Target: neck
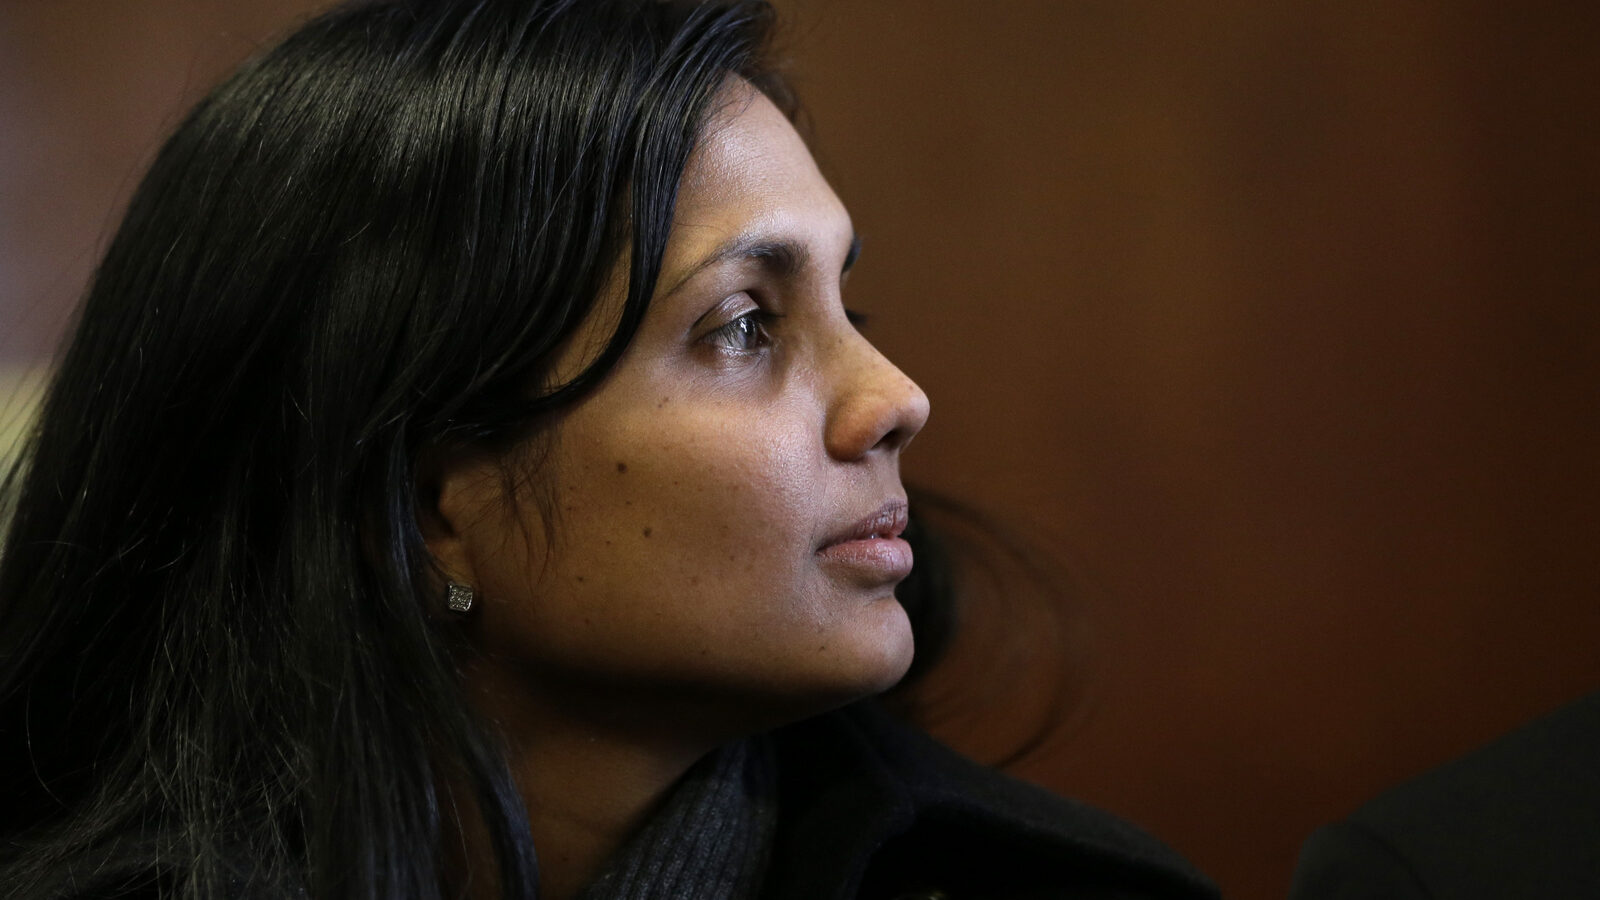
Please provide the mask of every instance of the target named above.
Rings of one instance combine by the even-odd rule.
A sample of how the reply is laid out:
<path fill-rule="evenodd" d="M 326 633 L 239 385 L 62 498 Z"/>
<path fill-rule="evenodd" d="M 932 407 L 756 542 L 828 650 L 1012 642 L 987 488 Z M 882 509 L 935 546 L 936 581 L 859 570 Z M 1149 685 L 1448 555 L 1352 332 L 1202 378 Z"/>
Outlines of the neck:
<path fill-rule="evenodd" d="M 701 753 L 649 746 L 575 729 L 563 735 L 541 734 L 536 741 L 519 746 L 510 764 L 529 813 L 530 828 L 539 859 L 541 899 L 562 900 L 574 897 L 599 874 L 604 864 L 628 836 L 640 826 Z"/>
<path fill-rule="evenodd" d="M 467 688 L 483 715 L 498 726 L 505 740 L 510 769 L 525 804 L 539 865 L 540 900 L 571 900 L 598 876 L 607 860 L 649 816 L 673 786 L 697 760 L 723 741 L 714 737 L 696 739 L 658 728 L 626 728 L 617 724 L 632 717 L 595 714 L 609 707 L 602 698 L 561 696 L 529 688 L 525 680 L 509 683 L 504 672 L 485 669 L 467 672 Z M 480 898 L 500 897 L 492 853 L 476 821 L 462 823 L 463 873 L 469 897 Z"/>

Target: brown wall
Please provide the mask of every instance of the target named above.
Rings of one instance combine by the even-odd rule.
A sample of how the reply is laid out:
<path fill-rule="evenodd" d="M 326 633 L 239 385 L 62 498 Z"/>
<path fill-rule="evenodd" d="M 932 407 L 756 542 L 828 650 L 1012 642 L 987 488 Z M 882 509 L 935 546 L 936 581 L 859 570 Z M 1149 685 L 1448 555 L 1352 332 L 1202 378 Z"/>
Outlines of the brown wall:
<path fill-rule="evenodd" d="M 1281 897 L 1297 844 L 1316 822 L 1346 813 L 1364 796 L 1600 684 L 1600 304 L 1599 12 L 1578 4 L 1367 2 L 952 2 L 804 3 L 798 67 L 828 166 L 867 239 L 852 293 L 881 316 L 875 336 L 930 391 L 935 415 L 907 461 L 912 474 L 1005 512 L 1074 561 L 1087 582 L 1075 611 L 1089 630 L 1084 718 L 1016 768 L 1047 784 L 1097 801 L 1157 830 L 1242 898 Z M 968 716 L 948 729 L 959 745 L 978 747 L 985 732 Z"/>
<path fill-rule="evenodd" d="M 1599 11 L 1565 3 L 1275 2 L 789 0 L 795 68 L 825 167 L 854 213 L 866 245 L 851 300 L 877 316 L 870 332 L 934 397 L 934 418 L 907 460 L 910 475 L 978 503 L 1070 565 L 1081 584 L 1069 607 L 1070 667 L 1028 658 L 1021 674 L 946 673 L 932 727 L 979 756 L 999 754 L 985 698 L 997 687 L 1022 707 L 1060 678 L 1072 679 L 1073 718 L 1013 770 L 1127 815 L 1167 838 L 1241 899 L 1281 897 L 1299 840 L 1375 791 L 1600 684 L 1600 305 Z M 0 17 L 0 364 L 42 356 L 85 274 L 109 215 L 180 102 L 308 2 L 11 2 Z M 972 634 L 995 633 L 979 610 Z M 1028 621 L 1003 633 L 1042 633 Z"/>

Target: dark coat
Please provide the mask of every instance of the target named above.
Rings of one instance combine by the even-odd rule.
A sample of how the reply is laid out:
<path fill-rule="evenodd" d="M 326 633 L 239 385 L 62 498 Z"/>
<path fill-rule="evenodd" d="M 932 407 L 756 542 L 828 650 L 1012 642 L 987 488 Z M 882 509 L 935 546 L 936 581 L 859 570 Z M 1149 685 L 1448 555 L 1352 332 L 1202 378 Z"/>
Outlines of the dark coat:
<path fill-rule="evenodd" d="M 1106 813 L 1054 795 L 971 762 L 865 703 L 778 731 L 779 829 L 764 893 L 765 900 L 887 900 L 899 898 L 1215 898 L 1216 889 L 1173 851 L 1134 827 Z"/>
<path fill-rule="evenodd" d="M 1354 900 L 1358 898 L 1489 898 L 1600 897 L 1600 694 L 1595 694 L 1378 797 L 1344 822 L 1321 828 L 1304 844 L 1291 893 L 1292 900 Z"/>

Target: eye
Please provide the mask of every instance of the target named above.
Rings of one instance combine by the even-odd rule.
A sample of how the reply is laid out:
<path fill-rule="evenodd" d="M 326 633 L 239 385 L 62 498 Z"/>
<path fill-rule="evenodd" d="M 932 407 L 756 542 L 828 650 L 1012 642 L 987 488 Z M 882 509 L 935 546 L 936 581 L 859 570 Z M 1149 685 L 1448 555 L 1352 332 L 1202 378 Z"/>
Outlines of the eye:
<path fill-rule="evenodd" d="M 757 307 L 748 311 L 708 334 L 706 340 L 716 347 L 740 354 L 749 354 L 757 352 L 771 343 L 770 325 L 779 317 Z"/>

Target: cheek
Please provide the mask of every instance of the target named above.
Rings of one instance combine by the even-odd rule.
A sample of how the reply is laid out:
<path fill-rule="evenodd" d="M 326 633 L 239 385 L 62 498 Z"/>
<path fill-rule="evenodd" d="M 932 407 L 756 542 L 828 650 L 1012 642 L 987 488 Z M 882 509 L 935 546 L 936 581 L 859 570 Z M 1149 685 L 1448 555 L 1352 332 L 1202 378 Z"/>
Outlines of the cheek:
<path fill-rule="evenodd" d="M 565 421 L 543 473 L 551 487 L 553 542 L 519 558 L 509 554 L 496 564 L 502 600 L 492 623 L 486 619 L 482 641 L 540 671 L 632 683 L 716 685 L 742 692 L 854 697 L 886 687 L 903 672 L 911 651 L 904 615 L 891 596 L 861 598 L 831 579 L 815 555 L 816 543 L 836 522 L 845 481 L 835 477 L 808 417 L 774 403 L 730 413 L 709 404 L 682 404 L 660 416 L 634 411 Z"/>
<path fill-rule="evenodd" d="M 815 528 L 815 509 L 822 471 L 802 431 L 777 413 L 754 422 L 745 416 L 708 409 L 678 409 L 674 415 L 635 419 L 632 424 L 576 446 L 565 456 L 573 477 L 560 479 L 561 513 L 586 520 L 574 531 L 603 532 L 618 554 L 631 549 L 658 565 L 661 552 L 683 553 L 680 562 L 709 576 L 735 577 L 760 557 L 770 566 L 778 555 L 807 551 Z"/>
<path fill-rule="evenodd" d="M 711 635 L 749 638 L 777 623 L 813 621 L 824 605 L 815 595 L 813 558 L 824 467 L 800 419 L 773 408 L 763 415 L 681 403 L 640 413 L 607 415 L 601 429 L 581 420 L 568 423 L 556 456 L 556 551 L 543 575 L 546 596 L 570 591 L 596 628 L 603 618 L 620 638 L 641 621 L 685 639 Z"/>

